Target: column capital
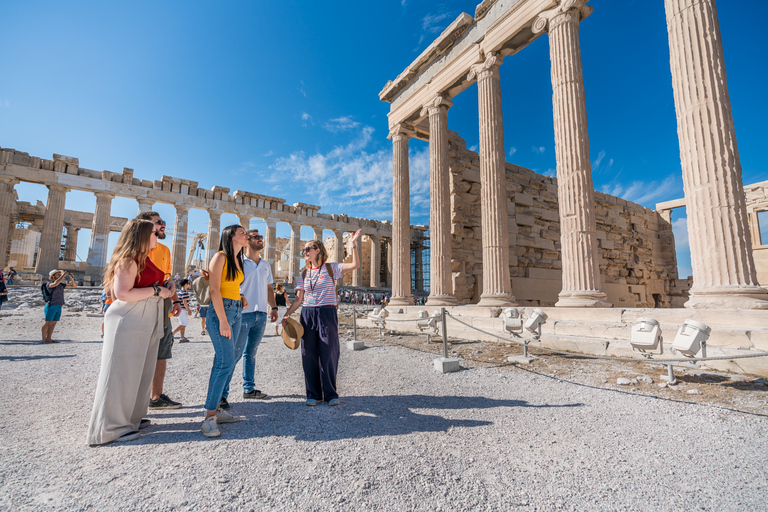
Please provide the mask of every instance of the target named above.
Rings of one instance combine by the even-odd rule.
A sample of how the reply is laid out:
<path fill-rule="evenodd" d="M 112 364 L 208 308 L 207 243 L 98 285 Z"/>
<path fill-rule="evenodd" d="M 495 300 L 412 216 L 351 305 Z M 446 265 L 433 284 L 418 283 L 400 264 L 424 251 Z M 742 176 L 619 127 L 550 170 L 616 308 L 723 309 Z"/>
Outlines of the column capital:
<path fill-rule="evenodd" d="M 51 191 L 63 192 L 65 193 L 70 191 L 71 189 L 68 187 L 64 185 L 56 184 L 50 184 L 45 186 Z"/>
<path fill-rule="evenodd" d="M 400 123 L 392 127 L 387 137 L 388 139 L 397 140 L 409 139 L 415 135 L 415 130 L 410 126 L 403 123 Z"/>
<path fill-rule="evenodd" d="M 562 0 L 560 5 L 539 14 L 535 19 L 531 29 L 534 34 L 546 31 L 547 32 L 564 22 L 578 22 L 584 19 L 590 15 L 594 8 L 590 5 L 586 5 L 587 0 Z"/>
<path fill-rule="evenodd" d="M 175 207 L 177 214 L 184 213 L 188 213 L 190 209 L 190 206 L 184 205 L 175 205 Z"/>
<path fill-rule="evenodd" d="M 156 202 L 154 199 L 145 197 L 138 197 L 136 199 L 139 204 L 146 204 L 152 206 Z"/>
<path fill-rule="evenodd" d="M 116 195 L 105 191 L 97 191 L 99 192 L 94 192 L 94 195 L 98 198 L 105 198 L 114 199 Z"/>
<path fill-rule="evenodd" d="M 220 219 L 221 216 L 223 212 L 214 210 L 208 210 L 209 218 L 213 218 Z"/>
<path fill-rule="evenodd" d="M 431 115 L 436 114 L 441 111 L 446 113 L 448 109 L 453 106 L 453 102 L 449 101 L 447 97 L 441 94 L 435 96 L 424 105 L 420 113 L 422 117 L 428 114 Z"/>
<path fill-rule="evenodd" d="M 471 67 L 466 79 L 471 81 L 476 79 L 479 81 L 494 75 L 498 75 L 498 69 L 502 63 L 503 58 L 496 52 L 489 52 L 485 55 L 485 59 L 482 63 L 474 64 Z"/>
<path fill-rule="evenodd" d="M 13 186 L 19 183 L 21 181 L 17 178 L 3 175 L 4 176 L 0 176 L 0 183 L 6 184 L 12 186 Z"/>

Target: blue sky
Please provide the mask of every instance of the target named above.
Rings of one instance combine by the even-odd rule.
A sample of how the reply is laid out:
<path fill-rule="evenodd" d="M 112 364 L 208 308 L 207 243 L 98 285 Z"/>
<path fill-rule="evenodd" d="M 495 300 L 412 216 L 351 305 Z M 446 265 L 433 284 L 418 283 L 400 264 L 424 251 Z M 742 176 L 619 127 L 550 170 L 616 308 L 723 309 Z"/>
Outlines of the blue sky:
<path fill-rule="evenodd" d="M 268 1 L 62 2 L 29 0 L 22 2 L 2 1 L 3 28 L 0 32 L 0 145 L 49 159 L 54 152 L 80 158 L 80 167 L 118 172 L 129 166 L 142 179 L 157 179 L 164 174 L 195 180 L 204 188 L 219 185 L 320 205 L 324 213 L 341 213 L 382 220 L 391 218 L 391 143 L 386 138 L 388 105 L 378 100 L 378 91 L 397 75 L 462 11 L 474 15 L 476 1 Z M 661 0 L 591 0 L 595 13 L 581 24 L 581 45 L 595 188 L 653 208 L 657 202 L 683 197 L 664 8 Z M 766 95 L 768 33 L 744 24 L 745 18 L 765 19 L 768 3 L 762 0 L 720 1 L 718 7 L 731 97 L 745 184 L 768 179 L 763 149 L 767 135 L 768 102 Z M 507 160 L 546 174 L 554 174 L 555 164 L 548 40 L 544 35 L 520 53 L 506 59 L 501 69 Z M 428 224 L 428 144 L 415 140 L 411 145 L 412 223 Z M 458 131 L 472 147 L 478 140 L 476 87 L 459 94 L 449 114 L 449 128 Z M 682 276 L 689 275 L 684 210 L 674 214 Z M 93 211 L 94 195 L 74 191 L 67 196 L 67 208 Z M 45 199 L 46 191 L 39 185 L 17 185 L 20 200 Z M 136 201 L 116 197 L 112 215 L 135 216 Z M 207 230 L 207 215 L 200 210 L 190 213 L 190 232 Z M 169 205 L 155 206 L 172 226 L 173 208 Z M 87 236 L 80 237 L 79 258 L 87 256 Z M 222 224 L 237 222 L 235 216 L 223 216 Z M 252 227 L 264 227 L 254 218 Z M 277 234 L 287 235 L 286 225 Z"/>

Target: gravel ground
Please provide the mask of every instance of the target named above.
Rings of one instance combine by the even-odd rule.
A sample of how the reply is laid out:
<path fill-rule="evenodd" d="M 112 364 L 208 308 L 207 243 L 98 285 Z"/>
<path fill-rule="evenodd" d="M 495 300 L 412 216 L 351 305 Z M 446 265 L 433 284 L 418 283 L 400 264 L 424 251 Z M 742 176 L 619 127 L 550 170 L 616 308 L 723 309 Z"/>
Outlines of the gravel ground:
<path fill-rule="evenodd" d="M 42 313 L 34 293 L 13 290 L 12 302 L 0 312 L 0 398 L 8 411 L 0 420 L 0 510 L 353 510 L 563 510 L 586 511 L 643 510 L 765 510 L 768 495 L 765 390 L 743 390 L 746 407 L 703 401 L 685 394 L 679 400 L 640 392 L 633 388 L 594 385 L 591 370 L 562 375 L 465 358 L 462 371 L 441 376 L 431 367 L 434 354 L 408 347 L 408 337 L 378 337 L 375 331 L 363 332 L 368 348 L 354 353 L 343 348 L 338 379 L 342 405 L 306 408 L 299 352 L 287 349 L 269 328 L 257 356 L 257 386 L 272 398 L 246 403 L 240 397 L 241 376 L 233 378 L 232 411 L 247 417 L 242 423 L 221 425 L 222 437 L 207 440 L 199 430 L 213 351 L 195 318 L 188 330 L 189 344 L 175 345 L 166 380 L 166 393 L 185 404 L 182 409 L 148 413 L 153 422 L 139 440 L 92 449 L 84 444 L 100 361 L 99 318 L 87 314 L 96 309 L 93 291 L 68 291 L 69 302 L 84 310 L 66 312 L 53 335 L 60 343 L 46 346 L 38 342 Z"/>

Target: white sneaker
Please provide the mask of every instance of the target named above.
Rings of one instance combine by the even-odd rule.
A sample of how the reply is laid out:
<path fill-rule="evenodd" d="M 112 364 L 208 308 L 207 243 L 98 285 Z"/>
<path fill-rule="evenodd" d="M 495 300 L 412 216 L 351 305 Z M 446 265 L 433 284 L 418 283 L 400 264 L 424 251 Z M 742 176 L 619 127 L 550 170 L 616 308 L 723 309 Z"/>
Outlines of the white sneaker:
<path fill-rule="evenodd" d="M 202 432 L 205 436 L 210 438 L 215 437 L 219 437 L 221 433 L 217 425 L 216 417 L 215 416 L 208 418 L 202 423 L 201 428 Z"/>
<path fill-rule="evenodd" d="M 215 416 L 217 423 L 232 423 L 241 421 L 244 417 L 230 414 L 228 411 L 222 409 L 218 409 Z"/>

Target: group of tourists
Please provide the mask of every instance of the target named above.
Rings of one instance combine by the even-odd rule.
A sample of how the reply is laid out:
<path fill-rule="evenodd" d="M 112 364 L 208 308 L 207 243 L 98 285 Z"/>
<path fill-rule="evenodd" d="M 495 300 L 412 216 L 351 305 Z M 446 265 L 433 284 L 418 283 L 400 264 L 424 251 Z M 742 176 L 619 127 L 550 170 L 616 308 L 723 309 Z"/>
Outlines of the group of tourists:
<path fill-rule="evenodd" d="M 165 238 L 165 223 L 157 212 L 145 212 L 126 224 L 105 271 L 103 282 L 105 292 L 113 301 L 105 308 L 101 368 L 86 442 L 93 446 L 136 439 L 151 422 L 144 417 L 148 409 L 177 409 L 183 405 L 172 400 L 163 392 L 164 378 L 176 331 L 186 343 L 185 330 L 190 314 L 189 289 L 193 288 L 199 302 L 204 334 L 210 337 L 214 351 L 201 431 L 207 438 L 221 435 L 220 424 L 239 422 L 243 417 L 229 413 L 230 382 L 239 359 L 243 360 L 243 399 L 267 399 L 268 395 L 255 388 L 255 355 L 264 333 L 268 319 L 275 324 L 276 335 L 286 324 L 289 316 L 301 306 L 301 324 L 304 329 L 301 346 L 306 392 L 306 405 L 313 406 L 325 401 L 331 406 L 339 404 L 336 376 L 340 351 L 338 333 L 336 278 L 359 267 L 360 263 L 356 247 L 359 230 L 350 239 L 352 263 L 327 263 L 328 256 L 321 240 L 309 241 L 302 252 L 307 264 L 296 285 L 296 299 L 290 303 L 281 284 L 274 290 L 271 265 L 260 256 L 265 242 L 257 230 L 248 230 L 238 225 L 227 226 L 222 232 L 218 251 L 210 261 L 209 270 L 192 281 L 185 279 L 175 280 L 170 268 L 170 250 L 158 241 Z M 64 276 L 52 276 L 53 290 L 62 284 Z M 180 325 L 174 332 L 168 316 L 178 316 Z"/>
<path fill-rule="evenodd" d="M 368 292 L 364 292 L 345 290 L 339 290 L 339 302 L 367 305 L 387 305 L 390 297 L 386 294 L 379 294 Z"/>

